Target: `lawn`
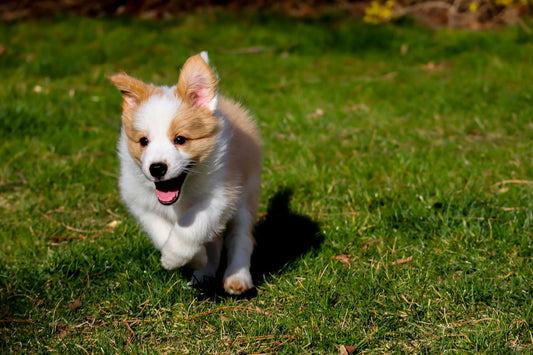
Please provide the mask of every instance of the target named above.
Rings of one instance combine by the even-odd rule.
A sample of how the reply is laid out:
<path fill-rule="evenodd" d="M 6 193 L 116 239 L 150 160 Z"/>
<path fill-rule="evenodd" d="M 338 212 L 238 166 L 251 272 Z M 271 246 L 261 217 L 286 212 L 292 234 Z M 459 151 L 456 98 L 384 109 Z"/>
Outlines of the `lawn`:
<path fill-rule="evenodd" d="M 119 18 L 92 19 L 69 16 L 0 25 L 0 161 L 0 353 L 309 353 L 334 354 L 340 351 L 359 353 L 423 352 L 500 353 L 533 351 L 533 69 L 533 35 L 520 27 L 484 32 L 424 29 L 408 22 L 375 26 L 333 14 L 314 19 L 299 20 L 255 14 L 209 12 L 160 21 Z M 188 289 L 189 270 L 167 271 L 159 264 L 160 255 L 122 204 L 117 192 L 118 162 L 115 149 L 120 127 L 120 94 L 105 77 L 121 70 L 156 84 L 174 84 L 185 58 L 206 49 L 221 78 L 221 92 L 241 101 L 255 116 L 264 138 L 263 184 L 253 268 L 257 289 L 244 297 L 228 297 L 216 290 Z"/>

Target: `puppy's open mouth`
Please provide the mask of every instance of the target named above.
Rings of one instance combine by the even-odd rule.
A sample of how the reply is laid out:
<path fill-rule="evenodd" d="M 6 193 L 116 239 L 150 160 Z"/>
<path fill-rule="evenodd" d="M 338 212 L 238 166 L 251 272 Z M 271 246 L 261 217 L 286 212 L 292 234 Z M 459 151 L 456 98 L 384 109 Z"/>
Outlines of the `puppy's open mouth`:
<path fill-rule="evenodd" d="M 163 181 L 155 182 L 156 192 L 159 202 L 165 205 L 170 205 L 176 202 L 179 198 L 182 186 L 187 176 L 187 170 L 175 178 Z"/>

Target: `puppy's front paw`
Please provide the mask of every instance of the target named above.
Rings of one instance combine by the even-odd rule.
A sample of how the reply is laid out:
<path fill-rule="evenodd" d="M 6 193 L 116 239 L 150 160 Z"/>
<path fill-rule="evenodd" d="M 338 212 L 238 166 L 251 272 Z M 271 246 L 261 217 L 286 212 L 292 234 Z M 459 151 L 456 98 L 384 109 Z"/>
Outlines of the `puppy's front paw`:
<path fill-rule="evenodd" d="M 236 272 L 229 274 L 226 270 L 226 274 L 224 277 L 223 286 L 225 290 L 228 294 L 235 295 L 239 295 L 249 290 L 254 287 L 251 275 L 248 269 L 242 268 Z"/>
<path fill-rule="evenodd" d="M 194 252 L 184 247 L 178 238 L 171 236 L 164 245 L 161 250 L 161 263 L 164 268 L 170 270 L 182 267 L 190 261 L 194 255 Z"/>
<path fill-rule="evenodd" d="M 198 245 L 188 245 L 175 237 L 170 237 L 161 250 L 161 262 L 164 268 L 171 270 L 185 266 L 187 264 L 194 269 L 199 269 L 206 265 L 207 257 L 205 247 Z"/>
<path fill-rule="evenodd" d="M 163 250 L 162 252 L 161 259 L 161 263 L 164 268 L 170 270 L 176 269 L 181 267 L 185 265 L 189 260 L 180 255 L 179 254 Z"/>

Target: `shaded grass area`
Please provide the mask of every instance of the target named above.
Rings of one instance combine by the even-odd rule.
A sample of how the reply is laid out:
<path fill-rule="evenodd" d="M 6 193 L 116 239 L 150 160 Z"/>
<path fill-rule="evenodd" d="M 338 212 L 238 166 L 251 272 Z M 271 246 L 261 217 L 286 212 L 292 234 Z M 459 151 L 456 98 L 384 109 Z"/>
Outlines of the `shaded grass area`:
<path fill-rule="evenodd" d="M 276 17 L 215 12 L 168 21 L 142 21 L 125 18 L 97 20 L 73 17 L 0 25 L 0 44 L 6 49 L 0 56 L 0 131 L 5 139 L 0 146 L 0 210 L 3 218 L 0 233 L 0 335 L 3 352 L 88 351 L 227 353 L 281 352 L 335 353 L 342 344 L 361 352 L 525 352 L 533 350 L 532 244 L 533 132 L 531 99 L 533 76 L 529 64 L 533 51 L 533 37 L 514 27 L 498 32 L 431 31 L 406 24 L 371 27 L 334 15 L 316 20 L 297 21 Z M 172 84 L 185 57 L 206 49 L 221 75 L 221 92 L 241 100 L 257 118 L 265 143 L 262 202 L 255 267 L 257 291 L 252 297 L 236 299 L 185 288 L 188 272 L 162 270 L 157 252 L 119 201 L 116 186 L 118 162 L 114 151 L 119 129 L 120 97 L 104 76 L 123 70 L 149 82 Z"/>

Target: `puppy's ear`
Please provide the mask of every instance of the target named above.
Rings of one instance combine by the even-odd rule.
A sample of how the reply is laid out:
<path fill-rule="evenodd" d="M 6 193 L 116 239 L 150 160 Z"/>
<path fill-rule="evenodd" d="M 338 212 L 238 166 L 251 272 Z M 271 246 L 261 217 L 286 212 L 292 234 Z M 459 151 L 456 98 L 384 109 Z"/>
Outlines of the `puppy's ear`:
<path fill-rule="evenodd" d="M 177 96 L 184 101 L 198 108 L 213 112 L 216 110 L 218 103 L 218 96 L 217 92 L 218 78 L 208 64 L 207 51 L 189 58 L 185 63 L 181 71 L 178 81 L 176 92 Z"/>
<path fill-rule="evenodd" d="M 120 73 L 107 77 L 120 91 L 122 95 L 123 99 L 122 107 L 123 113 L 130 112 L 138 107 L 141 102 L 149 97 L 153 89 L 153 85 L 148 85 L 139 80 L 128 75 L 124 73 Z"/>

